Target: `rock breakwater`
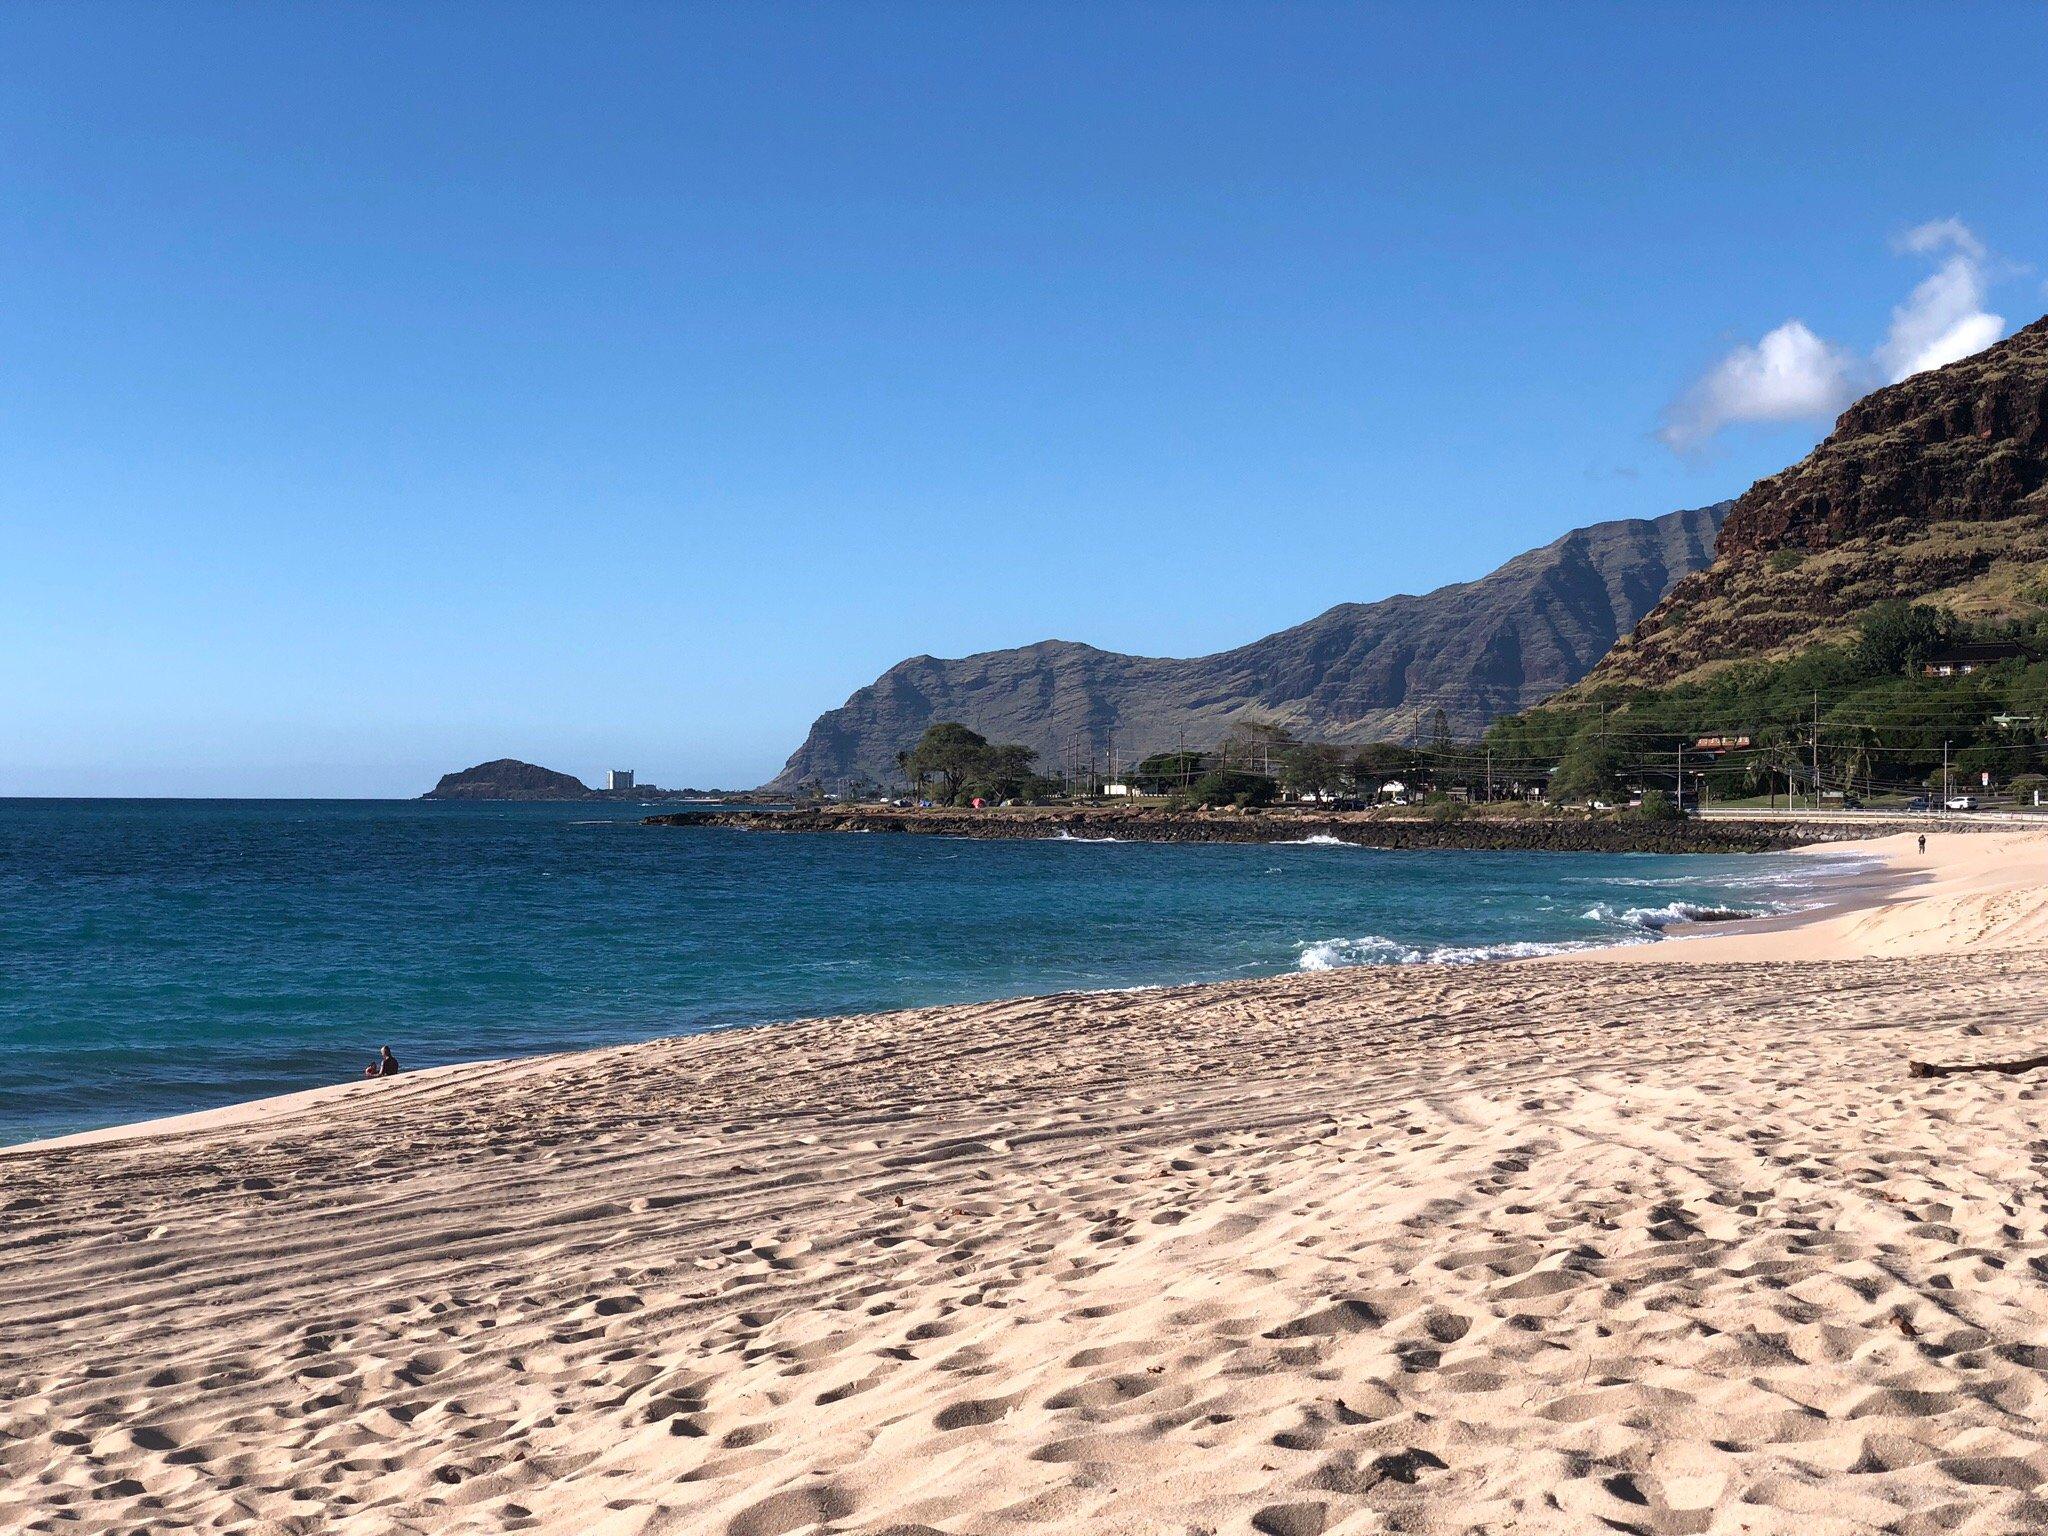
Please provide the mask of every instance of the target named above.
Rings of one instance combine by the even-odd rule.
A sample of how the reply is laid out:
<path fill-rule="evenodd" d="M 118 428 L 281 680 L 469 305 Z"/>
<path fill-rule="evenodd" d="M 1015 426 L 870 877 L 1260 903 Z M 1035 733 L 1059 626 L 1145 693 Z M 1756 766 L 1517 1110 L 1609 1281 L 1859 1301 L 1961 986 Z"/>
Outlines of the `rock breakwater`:
<path fill-rule="evenodd" d="M 720 811 L 667 813 L 646 818 L 646 825 L 731 828 L 774 832 L 914 834 L 983 838 L 1078 838 L 1148 842 L 1275 843 L 1328 840 L 1381 849 L 1441 849 L 1510 851 L 1708 853 L 1773 851 L 1820 841 L 1860 839 L 1902 829 L 1890 825 L 1754 821 L 1652 821 L 1621 815 L 1397 817 L 1360 813 L 1175 811 L 1150 808 L 1043 807 L 1010 810 L 896 809 L 881 807 L 831 807 L 786 811 Z"/>

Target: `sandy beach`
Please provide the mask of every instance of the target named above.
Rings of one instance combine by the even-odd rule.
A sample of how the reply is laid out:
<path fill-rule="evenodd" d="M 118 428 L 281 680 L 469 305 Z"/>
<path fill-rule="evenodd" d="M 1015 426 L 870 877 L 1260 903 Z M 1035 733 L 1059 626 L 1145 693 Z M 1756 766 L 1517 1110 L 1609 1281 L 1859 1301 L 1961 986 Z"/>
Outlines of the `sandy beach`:
<path fill-rule="evenodd" d="M 1908 1060 L 1995 1060 L 2048 1052 L 2048 834 L 2003 832 L 1869 843 L 1896 876 L 1817 918 L 1533 964 L 1383 968 L 828 1020 L 408 1075 L 0 1155 L 0 1529 L 45 1532 L 989 1533 L 1084 1532 L 2007 1532 L 2048 1528 L 2048 1216 L 2042 1073 L 1911 1079 Z"/>

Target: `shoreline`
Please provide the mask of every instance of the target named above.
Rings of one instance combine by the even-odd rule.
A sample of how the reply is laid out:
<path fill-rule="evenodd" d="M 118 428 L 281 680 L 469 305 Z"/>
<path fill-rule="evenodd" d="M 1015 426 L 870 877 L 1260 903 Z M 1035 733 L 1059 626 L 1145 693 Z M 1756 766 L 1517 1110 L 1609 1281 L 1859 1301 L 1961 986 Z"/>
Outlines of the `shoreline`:
<path fill-rule="evenodd" d="M 1744 1529 L 1775 1535 L 2043 1527 L 2040 1339 L 2048 1336 L 2048 1219 L 2035 1196 L 2043 1083 L 1997 1072 L 1918 1078 L 1912 1064 L 2027 1060 L 2048 1050 L 2048 837 L 2014 833 L 1877 849 L 1885 863 L 1794 926 L 1573 954 L 1535 965 L 1389 966 L 814 1020 L 364 1080 L 88 1142 L 13 1149 L 1 1194 L 15 1263 L 0 1269 L 0 1376 L 13 1387 L 0 1449 L 0 1528 L 79 1530 L 301 1528 L 311 1510 L 337 1536 L 477 1536 L 515 1529 L 614 1536 L 778 1536 L 807 1531 L 1219 1531 Z"/>
<path fill-rule="evenodd" d="M 1831 898 L 1792 911 L 1732 919 L 1674 921 L 1643 939 L 1619 936 L 1549 953 L 1451 961 L 1380 962 L 1404 970 L 1445 964 L 1459 968 L 1589 961 L 1625 952 L 1629 958 L 1673 958 L 1649 953 L 1676 943 L 1697 944 L 1706 938 L 1733 939 L 1792 930 L 1880 902 L 1913 876 L 1870 839 L 1871 853 L 1856 853 L 1846 841 L 1803 844 L 1785 851 L 1822 857 L 1881 861 L 1883 869 L 1840 872 L 1821 886 Z M 350 1078 L 290 1092 L 0 1145 L 0 1159 L 46 1151 L 98 1146 L 117 1142 L 257 1127 L 299 1114 L 345 1104 L 351 1096 L 391 1091 L 379 1081 Z M 886 1017 L 911 1009 L 889 1014 L 816 1015 L 725 1026 L 719 1029 L 567 1051 L 466 1061 L 406 1070 L 396 1081 L 410 1083 L 511 1070 L 595 1051 L 617 1050 L 671 1041 L 814 1024 L 823 1019 Z M 991 1006 L 1234 985 L 1238 982 L 1201 980 L 1051 993 L 1033 993 L 962 1006 Z M 1319 976 L 1366 967 L 1338 965 L 1256 979 L 1276 980 L 1293 975 Z"/>
<path fill-rule="evenodd" d="M 1251 810 L 1169 810 L 1154 806 L 1114 806 L 903 809 L 855 806 L 804 810 L 738 810 L 673 812 L 642 818 L 642 825 L 687 830 L 718 829 L 793 834 L 946 836 L 993 840 L 1088 838 L 1138 842 L 1263 844 L 1326 838 L 1381 850 L 1729 853 L 1784 851 L 1819 843 L 1858 841 L 1921 827 L 1909 818 L 1856 820 L 1719 817 L 1651 821 L 1621 813 L 1390 815 L 1383 811 L 1335 811 L 1293 806 Z"/>
<path fill-rule="evenodd" d="M 1796 933 L 1851 913 L 1879 907 L 1906 894 L 1927 875 L 1903 862 L 1898 853 L 1885 845 L 1895 840 L 1904 845 L 1918 834 L 1895 834 L 1856 843 L 1839 842 L 1804 844 L 1788 849 L 1787 853 L 1839 862 L 1813 889 L 1814 899 L 1781 911 L 1725 919 L 1675 922 L 1657 931 L 1657 941 L 1693 945 L 1709 939 L 1734 941 L 1780 933 Z M 1589 947 L 1575 953 L 1586 958 L 1601 957 L 1614 950 L 1638 951 L 1655 946 L 1626 941 Z M 1679 960 L 1691 960 L 1699 951 L 1689 949 Z M 1718 957 L 1733 958 L 1732 953 L 1715 952 Z M 1552 960 L 1563 956 L 1542 956 L 1537 959 Z"/>
<path fill-rule="evenodd" d="M 1918 832 L 1900 833 L 1861 844 L 1854 855 L 1878 861 L 1876 867 L 1828 884 L 1833 898 L 1801 912 L 1781 914 L 1737 924 L 1703 926 L 1670 934 L 1684 949 L 1681 961 L 1699 965 L 1789 961 L 1828 962 L 2005 952 L 2048 938 L 2048 833 L 1985 828 L 1963 835 L 1930 832 L 1927 853 L 1917 851 Z M 1639 945 L 1592 952 L 1620 963 L 1631 959 Z M 1820 857 L 1849 852 L 1839 844 L 1792 851 Z"/>

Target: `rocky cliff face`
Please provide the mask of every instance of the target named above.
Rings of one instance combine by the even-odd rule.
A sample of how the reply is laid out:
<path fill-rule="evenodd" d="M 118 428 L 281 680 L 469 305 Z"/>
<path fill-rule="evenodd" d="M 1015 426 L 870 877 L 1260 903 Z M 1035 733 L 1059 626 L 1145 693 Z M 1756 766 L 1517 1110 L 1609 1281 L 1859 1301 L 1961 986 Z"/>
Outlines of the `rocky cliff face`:
<path fill-rule="evenodd" d="M 514 759 L 500 759 L 441 776 L 434 789 L 421 796 L 425 799 L 457 800 L 580 800 L 592 797 L 593 792 L 576 777 Z"/>
<path fill-rule="evenodd" d="M 1680 582 L 1582 685 L 1669 683 L 1736 660 L 1777 658 L 1842 634 L 1871 603 L 1896 596 L 1932 602 L 1969 617 L 1989 617 L 2034 607 L 2048 572 L 2048 317 L 1979 354 L 1876 391 L 1845 411 L 1832 434 L 1799 464 L 1759 482 L 1737 500 L 1722 529 L 1714 563 Z"/>
<path fill-rule="evenodd" d="M 1308 622 L 1228 652 L 1192 659 L 1139 657 L 1059 640 L 952 660 L 921 656 L 899 664 L 818 721 L 771 787 L 817 780 L 830 787 L 856 777 L 893 782 L 896 756 L 936 720 L 960 721 L 996 741 L 1022 743 L 1038 750 L 1044 768 L 1057 768 L 1079 749 L 1102 765 L 1113 751 L 1119 764 L 1178 745 L 1210 747 L 1245 715 L 1283 722 L 1305 738 L 1341 743 L 1404 738 L 1426 728 L 1440 706 L 1454 731 L 1468 735 L 1496 715 L 1516 711 L 1575 681 L 1684 574 L 1706 565 L 1727 503 L 1652 519 L 1608 522 L 1575 531 L 1474 581 L 1368 604 L 1343 604 Z"/>

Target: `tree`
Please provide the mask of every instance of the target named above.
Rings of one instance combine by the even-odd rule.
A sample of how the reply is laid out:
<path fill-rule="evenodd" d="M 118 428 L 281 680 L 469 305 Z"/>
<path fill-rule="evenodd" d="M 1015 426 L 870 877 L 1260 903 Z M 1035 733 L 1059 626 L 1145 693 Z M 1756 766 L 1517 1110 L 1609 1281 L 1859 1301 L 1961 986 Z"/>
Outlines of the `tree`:
<path fill-rule="evenodd" d="M 989 743 L 985 737 L 955 722 L 937 722 L 928 727 L 908 755 L 909 767 L 921 777 L 936 777 L 940 786 L 939 800 L 949 802 L 955 798 L 966 781 L 981 765 Z"/>
<path fill-rule="evenodd" d="M 921 781 L 928 776 L 936 778 L 940 787 L 936 798 L 944 803 L 961 803 L 977 798 L 1000 800 L 1026 797 L 1027 789 L 1041 792 L 1045 782 L 1030 770 L 1036 751 L 1018 744 L 991 745 L 985 737 L 955 722 L 938 722 L 928 727 L 916 745 L 902 756 L 903 765 Z"/>
<path fill-rule="evenodd" d="M 1369 744 L 1354 751 L 1346 771 L 1352 786 L 1361 793 L 1368 795 L 1376 794 L 1382 782 L 1389 779 L 1411 782 L 1417 781 L 1422 774 L 1423 758 L 1416 750 L 1402 745 L 1381 742 Z"/>
<path fill-rule="evenodd" d="M 1557 801 L 1572 801 L 1613 798 L 1618 794 L 1624 762 L 1620 748 L 1606 733 L 1600 721 L 1589 718 L 1580 728 L 1566 747 L 1550 785 L 1550 798 Z"/>
<path fill-rule="evenodd" d="M 962 799 L 981 798 L 995 800 L 1028 798 L 1027 788 L 1037 780 L 1030 767 L 1037 754 L 1032 749 L 1013 744 L 988 746 L 983 749 L 957 794 Z"/>
<path fill-rule="evenodd" d="M 1687 771 L 1701 773 L 1716 795 L 1729 798 L 1806 790 L 1814 775 L 1816 703 L 1819 707 L 1819 774 L 1824 786 L 1878 790 L 1916 787 L 1928 777 L 1938 785 L 1945 743 L 1956 782 L 1974 784 L 1983 771 L 2001 781 L 2048 765 L 2048 659 L 2024 654 L 1953 677 L 1924 677 L 1921 665 L 1934 648 L 1959 640 L 2000 640 L 2048 650 L 2033 620 L 1970 627 L 1935 608 L 1892 602 L 1865 611 L 1862 634 L 1842 644 L 1816 646 L 1782 661 L 1740 663 L 1661 689 L 1610 689 L 1590 700 L 1534 709 L 1493 723 L 1485 735 L 1497 775 L 1513 776 L 1563 766 L 1552 788 L 1560 798 L 1611 793 L 1634 770 L 1669 776 L 1683 747 Z M 1624 751 L 1603 756 L 1581 737 L 1594 708 L 1601 707 L 1604 726 Z M 1703 765 L 1694 752 L 1718 755 Z"/>
<path fill-rule="evenodd" d="M 1219 750 L 1225 768 L 1235 764 L 1265 770 L 1295 744 L 1293 736 L 1285 726 L 1277 722 L 1246 718 L 1235 722 Z"/>
<path fill-rule="evenodd" d="M 1273 780 L 1263 775 L 1246 771 L 1224 769 L 1207 773 L 1187 790 L 1182 798 L 1191 806 L 1212 806 L 1234 805 L 1241 808 L 1269 805 L 1276 799 L 1277 787 Z"/>
<path fill-rule="evenodd" d="M 1320 795 L 1341 788 L 1346 778 L 1346 766 L 1342 755 L 1336 747 L 1319 744 L 1290 747 L 1280 757 L 1282 783 L 1295 792 Z"/>
<path fill-rule="evenodd" d="M 1966 780 L 1976 783 L 1985 772 L 1990 773 L 1994 783 L 2004 782 L 2032 769 L 2040 759 L 2035 749 L 2011 743 L 1987 743 L 1960 749 L 1953 753 L 1952 768 L 1959 782 Z"/>
<path fill-rule="evenodd" d="M 1926 653 L 1957 638 L 1959 624 L 1952 614 L 1928 605 L 1911 604 L 1900 598 L 1877 603 L 1863 615 L 1853 653 L 1855 663 L 1869 676 L 1895 676 L 1917 672 Z"/>
<path fill-rule="evenodd" d="M 1352 759 L 1352 772 L 1361 776 L 1378 776 L 1397 775 L 1411 772 L 1421 763 L 1421 756 L 1415 749 L 1395 743 L 1375 742 L 1356 749 Z"/>
<path fill-rule="evenodd" d="M 1126 775 L 1126 781 L 1136 788 L 1151 793 L 1165 792 L 1188 785 L 1203 772 L 1207 754 L 1189 751 L 1176 751 L 1154 754 L 1145 758 Z"/>

